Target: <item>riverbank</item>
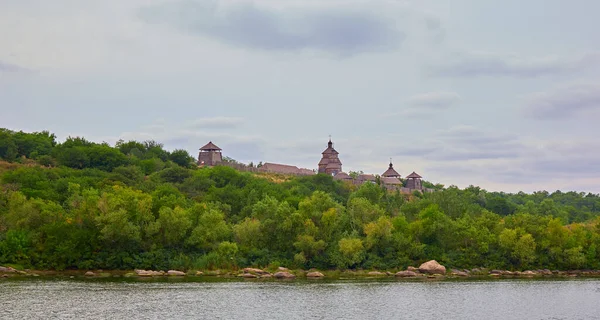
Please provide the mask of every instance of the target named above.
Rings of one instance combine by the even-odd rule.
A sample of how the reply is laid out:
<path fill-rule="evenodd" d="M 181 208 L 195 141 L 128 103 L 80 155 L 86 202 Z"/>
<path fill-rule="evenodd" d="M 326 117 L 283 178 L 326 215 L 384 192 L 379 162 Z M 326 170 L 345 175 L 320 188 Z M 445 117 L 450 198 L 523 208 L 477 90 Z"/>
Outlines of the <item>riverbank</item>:
<path fill-rule="evenodd" d="M 418 268 L 410 267 L 405 270 L 393 270 L 389 271 L 377 270 L 310 270 L 279 268 L 274 270 L 253 268 L 247 268 L 235 270 L 190 270 L 186 271 L 174 270 L 69 270 L 60 271 L 50 270 L 19 270 L 8 267 L 0 267 L 0 279 L 13 278 L 44 277 L 91 278 L 152 278 L 156 279 L 165 278 L 186 278 L 199 280 L 204 279 L 232 279 L 265 280 L 272 279 L 276 280 L 319 279 L 341 280 L 348 279 L 435 279 L 439 280 L 452 279 L 540 278 L 600 278 L 600 270 L 550 270 L 546 269 L 515 271 L 482 268 L 466 269 L 451 269 L 445 273 L 433 273 L 421 272 Z"/>

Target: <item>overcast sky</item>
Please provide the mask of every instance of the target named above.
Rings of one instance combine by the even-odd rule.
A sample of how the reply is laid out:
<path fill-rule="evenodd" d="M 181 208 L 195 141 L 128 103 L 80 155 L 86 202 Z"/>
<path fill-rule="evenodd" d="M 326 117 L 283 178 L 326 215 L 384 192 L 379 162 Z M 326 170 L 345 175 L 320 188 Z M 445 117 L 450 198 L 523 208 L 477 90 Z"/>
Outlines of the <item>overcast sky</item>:
<path fill-rule="evenodd" d="M 405 177 L 414 170 L 430 181 L 462 187 L 472 184 L 496 191 L 572 190 L 600 193 L 600 20 L 600 0 L 513 0 L 497 1 L 479 0 L 359 1 L 307 0 L 235 1 L 213 0 L 0 0 L 0 126 L 14 130 L 55 132 L 61 141 L 70 135 L 113 144 L 119 139 L 158 140 L 168 149 L 183 148 L 193 154 L 210 139 L 224 150 L 224 154 L 243 162 L 264 161 L 315 168 L 331 134 L 345 171 L 354 170 L 382 174 L 392 157 L 396 169 Z"/>

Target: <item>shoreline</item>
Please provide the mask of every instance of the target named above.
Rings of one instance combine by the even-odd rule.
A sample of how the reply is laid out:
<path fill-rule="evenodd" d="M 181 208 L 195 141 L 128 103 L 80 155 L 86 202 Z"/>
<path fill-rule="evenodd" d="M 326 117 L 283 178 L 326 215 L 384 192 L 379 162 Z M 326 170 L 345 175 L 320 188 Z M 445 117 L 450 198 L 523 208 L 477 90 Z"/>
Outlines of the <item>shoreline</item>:
<path fill-rule="evenodd" d="M 455 280 L 514 279 L 558 279 L 581 278 L 600 278 L 600 270 L 570 270 L 566 271 L 542 269 L 536 270 L 514 271 L 480 268 L 470 269 L 452 269 L 444 274 L 423 273 L 416 271 L 401 270 L 396 272 L 373 270 L 305 270 L 299 269 L 291 270 L 284 268 L 277 270 L 266 270 L 254 268 L 247 268 L 235 270 L 189 270 L 185 272 L 176 270 L 163 271 L 143 270 L 65 270 L 61 271 L 51 270 L 18 270 L 8 267 L 0 267 L 0 281 L 4 279 L 43 278 L 98 279 L 118 278 L 125 279 L 171 279 L 212 280 L 223 279 L 291 281 L 298 280 L 319 280 L 323 279 L 334 280 L 358 280 L 367 279 L 380 280 L 385 279 L 408 280 Z"/>

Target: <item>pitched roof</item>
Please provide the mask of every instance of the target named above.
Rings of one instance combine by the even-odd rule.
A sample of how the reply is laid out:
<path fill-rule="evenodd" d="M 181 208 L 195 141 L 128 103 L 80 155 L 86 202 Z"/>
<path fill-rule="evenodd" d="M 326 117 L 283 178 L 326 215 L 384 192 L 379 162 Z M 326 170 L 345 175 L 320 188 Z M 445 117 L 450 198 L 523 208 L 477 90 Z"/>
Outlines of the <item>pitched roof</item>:
<path fill-rule="evenodd" d="M 295 174 L 299 173 L 299 168 L 295 166 L 281 164 L 269 163 L 265 163 L 259 168 L 263 171 L 288 174 Z"/>
<path fill-rule="evenodd" d="M 322 154 L 339 154 L 339 152 L 337 152 L 334 148 L 330 147 L 329 147 L 323 151 Z"/>
<path fill-rule="evenodd" d="M 303 168 L 299 168 L 296 166 L 282 164 L 270 163 L 267 162 L 262 165 L 259 170 L 265 172 L 269 172 L 287 174 L 310 175 L 316 174 L 313 170 Z"/>
<path fill-rule="evenodd" d="M 406 177 L 407 178 L 415 179 L 419 179 L 422 178 L 422 177 L 413 171 L 411 174 Z"/>
<path fill-rule="evenodd" d="M 383 184 L 388 185 L 401 185 L 403 184 L 402 181 L 397 178 L 393 177 L 381 177 L 381 180 Z"/>
<path fill-rule="evenodd" d="M 392 177 L 399 178 L 400 176 L 400 175 L 393 167 L 393 165 L 390 161 L 389 167 L 382 175 L 382 177 Z"/>
<path fill-rule="evenodd" d="M 314 171 L 309 169 L 303 168 L 299 168 L 298 170 L 298 174 L 305 175 L 314 175 L 315 173 Z"/>
<path fill-rule="evenodd" d="M 217 146 L 210 141 L 210 142 L 206 144 L 206 145 L 201 148 L 200 149 L 200 150 L 207 151 L 214 151 L 223 150 Z"/>
<path fill-rule="evenodd" d="M 352 177 L 346 173 L 342 172 L 338 172 L 334 177 L 334 179 L 343 180 L 352 180 Z"/>
<path fill-rule="evenodd" d="M 331 138 L 328 143 L 328 147 L 321 153 L 324 154 L 338 154 L 340 153 L 336 151 L 333 146 L 333 141 L 332 143 Z"/>
<path fill-rule="evenodd" d="M 358 180 L 369 181 L 376 181 L 376 177 L 374 175 L 370 174 L 362 174 L 358 176 Z"/>

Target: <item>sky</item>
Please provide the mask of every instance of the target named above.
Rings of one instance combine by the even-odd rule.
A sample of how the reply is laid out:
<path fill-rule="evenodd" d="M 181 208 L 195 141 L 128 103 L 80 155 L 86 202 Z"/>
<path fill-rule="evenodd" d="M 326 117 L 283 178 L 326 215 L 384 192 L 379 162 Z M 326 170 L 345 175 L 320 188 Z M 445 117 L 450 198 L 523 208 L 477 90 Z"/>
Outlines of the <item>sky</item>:
<path fill-rule="evenodd" d="M 0 0 L 0 127 L 30 132 L 50 130 L 62 141 L 69 136 L 82 136 L 92 141 L 157 140 L 169 150 L 181 148 L 196 156 L 199 148 L 211 140 L 223 149 L 223 154 L 242 162 L 274 162 L 315 169 L 331 135 L 345 170 L 382 174 L 391 160 L 402 177 L 415 171 L 431 182 L 462 187 L 476 185 L 491 191 L 525 192 L 557 190 L 600 193 L 600 23 L 597 18 L 600 0 L 534 0 L 522 1 L 452 0 L 388 1 L 286 0 L 234 1 L 216 0 Z"/>

